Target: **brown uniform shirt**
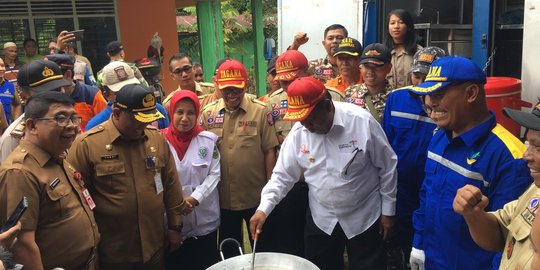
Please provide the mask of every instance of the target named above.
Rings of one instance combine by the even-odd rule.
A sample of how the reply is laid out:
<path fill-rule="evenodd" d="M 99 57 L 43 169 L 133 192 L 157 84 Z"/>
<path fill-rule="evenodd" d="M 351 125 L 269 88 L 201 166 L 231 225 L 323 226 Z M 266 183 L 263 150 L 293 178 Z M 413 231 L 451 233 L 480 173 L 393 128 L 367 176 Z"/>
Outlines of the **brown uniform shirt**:
<path fill-rule="evenodd" d="M 533 254 L 532 244 L 530 236 L 531 228 L 540 203 L 540 189 L 533 184 L 518 199 L 508 203 L 501 209 L 491 213 L 495 215 L 506 240 L 501 262 L 499 269 L 517 270 L 518 269 L 530 269 L 531 262 Z"/>
<path fill-rule="evenodd" d="M 287 98 L 287 93 L 281 88 L 271 94 L 268 98 L 266 103 L 271 110 L 271 114 L 273 118 L 274 124 L 274 129 L 278 138 L 280 144 L 281 144 L 290 131 L 295 122 L 293 121 L 284 121 L 283 118 L 286 112 L 288 107 Z M 344 95 L 340 92 L 332 88 L 327 88 L 332 97 L 332 100 L 337 101 L 345 101 Z"/>
<path fill-rule="evenodd" d="M 146 128 L 143 138 L 136 140 L 125 140 L 110 119 L 104 123 L 77 137 L 68 154 L 68 159 L 83 175 L 97 206 L 95 210 L 95 216 L 102 236 L 99 248 L 100 261 L 109 263 L 146 262 L 157 252 L 164 247 L 164 230 L 167 226 L 164 222 L 164 215 L 166 211 L 169 226 L 179 225 L 181 221 L 181 206 L 183 200 L 175 164 L 168 145 L 163 135 L 156 129 L 150 126 Z"/>
<path fill-rule="evenodd" d="M 75 169 L 64 159 L 61 166 L 46 152 L 36 145 L 23 139 L 18 146 L 3 163 L 0 172 L 0 224 L 4 224 L 23 196 L 28 198 L 29 207 L 21 218 L 22 231 L 35 231 L 35 241 L 39 248 L 44 269 L 51 269 L 55 267 L 61 267 L 68 269 L 84 266 L 94 253 L 98 244 L 99 234 L 94 215 L 82 194 L 82 184 L 74 179 Z"/>
<path fill-rule="evenodd" d="M 272 124 L 272 119 L 268 109 L 264 103 L 244 95 L 239 108 L 232 113 L 226 110 L 224 100 L 220 99 L 206 106 L 201 114 L 200 123 L 205 129 L 214 133 L 218 136 L 217 145 L 221 155 L 221 180 L 218 186 L 220 198 L 220 208 L 230 210 L 242 210 L 256 207 L 259 203 L 261 191 L 267 181 L 264 156 L 264 151 L 276 147 L 278 143 Z"/>
<path fill-rule="evenodd" d="M 407 86 L 412 85 L 410 70 L 413 60 L 413 56 L 404 50 L 398 53 L 394 48 L 391 52 L 392 56 L 391 61 L 392 66 L 391 70 L 386 77 L 392 89 L 395 89 Z M 423 48 L 417 44 L 417 51 Z"/>

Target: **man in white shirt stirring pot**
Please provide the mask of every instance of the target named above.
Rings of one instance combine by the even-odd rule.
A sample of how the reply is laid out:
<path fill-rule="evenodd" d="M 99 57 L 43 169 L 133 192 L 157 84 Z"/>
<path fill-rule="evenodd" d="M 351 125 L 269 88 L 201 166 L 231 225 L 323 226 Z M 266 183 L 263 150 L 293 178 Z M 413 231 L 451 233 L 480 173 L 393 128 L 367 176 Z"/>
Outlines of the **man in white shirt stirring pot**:
<path fill-rule="evenodd" d="M 281 152 L 271 178 L 262 191 L 261 203 L 250 221 L 251 232 L 260 233 L 267 216 L 303 174 L 309 187 L 309 208 L 304 238 L 307 258 L 323 270 L 344 269 L 343 252 L 346 245 L 349 259 L 349 269 L 386 269 L 383 240 L 389 236 L 394 224 L 396 185 L 396 167 L 397 159 L 381 127 L 368 112 L 352 104 L 332 101 L 330 96 L 323 84 L 311 77 L 297 78 L 288 88 L 288 108 L 284 119 L 298 121 L 294 126 L 282 145 Z"/>

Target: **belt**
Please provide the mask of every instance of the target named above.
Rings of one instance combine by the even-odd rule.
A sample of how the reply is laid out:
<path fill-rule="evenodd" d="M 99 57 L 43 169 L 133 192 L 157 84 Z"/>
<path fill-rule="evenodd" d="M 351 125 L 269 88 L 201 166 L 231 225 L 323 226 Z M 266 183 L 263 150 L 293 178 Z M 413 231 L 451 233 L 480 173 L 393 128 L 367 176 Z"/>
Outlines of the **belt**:
<path fill-rule="evenodd" d="M 96 269 L 95 264 L 96 266 L 96 248 L 92 248 L 90 251 L 90 253 L 85 263 L 84 263 L 77 267 L 73 268 L 73 270 L 91 270 Z"/>

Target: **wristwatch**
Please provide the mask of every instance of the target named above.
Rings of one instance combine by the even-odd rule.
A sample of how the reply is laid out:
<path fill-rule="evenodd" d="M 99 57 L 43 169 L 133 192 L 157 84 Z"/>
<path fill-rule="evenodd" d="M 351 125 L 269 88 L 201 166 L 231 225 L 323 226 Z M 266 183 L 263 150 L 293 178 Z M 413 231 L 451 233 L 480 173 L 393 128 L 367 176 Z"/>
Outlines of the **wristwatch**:
<path fill-rule="evenodd" d="M 173 225 L 168 227 L 169 230 L 178 231 L 176 232 L 181 232 L 183 228 L 183 224 L 178 224 L 180 225 Z"/>

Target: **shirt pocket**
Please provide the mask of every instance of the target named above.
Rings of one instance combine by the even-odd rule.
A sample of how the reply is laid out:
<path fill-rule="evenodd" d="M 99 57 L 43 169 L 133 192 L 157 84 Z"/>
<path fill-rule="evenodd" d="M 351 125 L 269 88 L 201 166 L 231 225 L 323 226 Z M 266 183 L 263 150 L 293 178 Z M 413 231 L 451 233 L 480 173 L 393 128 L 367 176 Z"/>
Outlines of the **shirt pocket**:
<path fill-rule="evenodd" d="M 125 169 L 125 165 L 123 161 L 112 161 L 110 162 L 100 163 L 96 165 L 95 170 L 96 178 L 97 182 L 95 187 L 99 189 L 99 185 L 103 185 L 104 188 L 110 192 L 115 192 L 123 193 L 127 192 L 125 177 L 126 170 Z M 125 176 L 119 176 L 123 174 Z"/>
<path fill-rule="evenodd" d="M 339 153 L 339 164 L 337 164 L 337 168 L 339 172 L 342 179 L 349 180 L 356 176 L 364 169 L 368 162 L 370 162 L 369 157 L 364 150 L 358 148 L 350 153 Z"/>
<path fill-rule="evenodd" d="M 509 263 L 514 262 L 519 262 L 519 265 L 511 265 L 516 267 L 520 266 L 522 270 L 532 258 L 533 253 L 529 251 L 532 249 L 530 238 L 531 225 L 524 219 L 527 218 L 532 219 L 535 216 L 527 209 L 524 209 L 521 213 L 516 216 L 508 226 L 508 234 L 507 241 L 505 241 L 505 249 L 503 253 L 503 256 L 511 255 L 511 260 L 508 261 Z M 515 256 L 519 256 L 519 260 L 514 259 Z M 514 243 L 510 244 L 511 241 L 515 241 Z"/>
<path fill-rule="evenodd" d="M 69 183 L 65 182 L 68 180 L 61 180 L 59 184 L 53 189 L 49 185 L 47 188 L 47 195 L 51 205 L 49 209 L 51 214 L 52 215 L 44 215 L 52 220 L 56 220 L 61 219 L 69 215 L 70 211 L 70 204 L 69 206 L 70 201 L 69 196 L 72 192 L 72 188 Z"/>
<path fill-rule="evenodd" d="M 258 143 L 258 131 L 256 126 L 240 126 L 242 127 L 237 127 L 236 134 L 237 134 L 239 150 L 240 149 L 255 147 Z"/>

